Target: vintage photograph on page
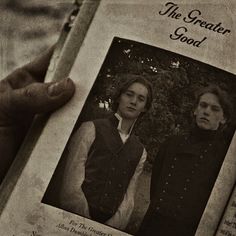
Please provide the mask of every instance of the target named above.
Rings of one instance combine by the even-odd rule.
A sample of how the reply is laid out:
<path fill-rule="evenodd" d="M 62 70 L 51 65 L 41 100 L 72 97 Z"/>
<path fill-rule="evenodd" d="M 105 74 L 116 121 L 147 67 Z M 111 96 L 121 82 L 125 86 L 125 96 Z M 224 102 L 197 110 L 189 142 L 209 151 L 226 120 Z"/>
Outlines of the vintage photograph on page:
<path fill-rule="evenodd" d="M 0 233 L 4 235 L 50 235 L 116 236 L 125 235 L 150 236 L 154 235 L 209 236 L 235 236 L 235 195 L 228 199 L 236 178 L 235 93 L 235 22 L 234 18 L 235 5 L 233 0 L 196 1 L 116 0 L 92 0 L 46 1 L 2 0 L 0 6 L 1 29 L 0 58 L 1 78 L 16 78 L 16 83 L 1 83 L 1 98 L 10 97 L 7 89 L 19 90 L 17 81 L 22 78 L 23 88 L 31 75 L 35 76 L 41 68 L 41 82 L 56 81 L 70 77 L 76 88 L 72 98 L 66 105 L 57 110 L 50 105 L 50 111 L 36 108 L 38 103 L 28 88 L 12 104 L 20 104 L 27 112 L 27 103 L 21 102 L 26 94 L 36 113 L 41 112 L 45 118 L 40 126 L 36 124 L 36 132 L 31 128 L 22 146 L 23 137 L 31 123 L 32 114 L 12 111 L 10 117 L 7 113 L 8 100 L 1 99 L 1 128 L 0 167 L 3 183 L 0 187 Z M 27 67 L 29 74 L 21 76 L 13 71 L 30 61 L 56 43 L 53 54 L 41 62 L 46 67 L 35 66 Z M 11 132 L 12 124 L 18 126 L 26 124 L 23 131 Z M 58 90 L 45 88 L 46 94 L 57 95 Z M 13 165 L 6 161 L 9 154 L 15 159 Z M 61 93 L 64 83 L 57 87 Z M 48 96 L 41 96 L 42 100 Z"/>
<path fill-rule="evenodd" d="M 235 75 L 203 63 L 169 51 L 127 39 L 114 37 L 105 59 L 61 158 L 42 200 L 42 203 L 73 213 L 133 235 L 170 235 L 174 232 L 180 235 L 194 235 L 210 195 L 235 130 L 235 105 L 236 97 L 234 92 L 236 88 Z M 61 230 L 67 230 L 65 226 L 60 225 Z"/>

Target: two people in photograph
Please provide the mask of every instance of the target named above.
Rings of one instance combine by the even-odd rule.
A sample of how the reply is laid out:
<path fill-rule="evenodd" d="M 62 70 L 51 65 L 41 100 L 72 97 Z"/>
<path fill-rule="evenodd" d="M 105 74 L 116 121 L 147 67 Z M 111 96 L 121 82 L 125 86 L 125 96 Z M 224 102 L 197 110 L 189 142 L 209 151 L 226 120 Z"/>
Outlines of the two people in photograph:
<path fill-rule="evenodd" d="M 114 227 L 120 229 L 124 229 L 128 223 L 134 206 L 134 197 L 138 179 L 143 169 L 144 163 L 146 159 L 146 150 L 134 134 L 134 127 L 137 119 L 145 113 L 150 108 L 152 101 L 152 87 L 149 81 L 140 76 L 130 75 L 127 81 L 120 86 L 114 99 L 113 108 L 114 114 L 107 118 L 84 122 L 78 130 L 74 134 L 68 146 L 68 154 L 62 184 L 62 188 L 60 194 L 60 208 L 85 216 L 94 220 Z"/>
<path fill-rule="evenodd" d="M 160 235 L 161 236 L 193 236 L 195 232 L 206 205 L 212 189 L 227 151 L 228 145 L 222 131 L 227 122 L 230 120 L 231 104 L 227 94 L 217 86 L 210 86 L 202 89 L 198 92 L 196 102 L 194 113 L 194 127 L 185 135 L 170 137 L 161 147 L 156 157 L 153 167 L 151 180 L 150 199 L 150 204 L 141 226 L 137 235 L 144 236 Z"/>
<path fill-rule="evenodd" d="M 61 208 L 79 214 L 122 230 L 128 224 L 134 205 L 134 197 L 138 179 L 142 171 L 147 154 L 145 149 L 133 132 L 136 120 L 150 108 L 152 100 L 152 91 L 150 83 L 142 78 L 138 77 L 131 80 L 123 86 L 118 95 L 114 108 L 114 115 L 106 119 L 101 119 L 83 123 L 72 139 L 69 145 L 70 153 L 67 162 L 62 185 L 61 197 Z M 225 156 L 228 145 L 221 131 L 231 118 L 231 106 L 227 94 L 216 86 L 210 86 L 202 89 L 198 94 L 194 111 L 194 127 L 185 135 L 170 137 L 161 147 L 155 159 L 152 172 L 150 195 L 150 205 L 139 230 L 138 235 L 148 236 L 157 235 L 175 235 L 190 236 L 194 234 L 207 202 Z M 16 71 L 0 82 L 0 101 L 2 105 L 0 114 L 1 128 L 0 138 L 1 168 L 0 172 L 2 180 L 13 160 L 27 130 L 29 122 L 35 113 L 48 112 L 62 105 L 71 98 L 74 92 L 74 87 L 71 80 L 47 84 L 39 83 L 43 81 L 52 51 L 52 49 L 36 60 Z"/>
<path fill-rule="evenodd" d="M 141 77 L 130 79 L 128 83 L 122 87 L 117 96 L 115 109 L 116 113 L 109 118 L 87 122 L 83 123 L 72 139 L 69 145 L 69 154 L 67 161 L 61 193 L 61 208 L 85 216 L 99 222 L 124 230 L 128 223 L 134 206 L 134 200 L 135 190 L 139 176 L 142 171 L 146 155 L 145 150 L 139 142 L 131 143 L 133 136 L 132 131 L 136 119 L 151 106 L 151 84 Z M 167 236 L 178 235 L 189 236 L 194 235 L 208 200 L 226 153 L 228 145 L 222 131 L 231 117 L 231 105 L 227 93 L 216 86 L 208 86 L 198 91 L 193 116 L 193 126 L 186 135 L 178 135 L 171 137 L 162 144 L 153 165 L 150 194 L 150 204 L 137 235 L 149 236 L 154 235 Z M 142 101 L 139 101 L 144 106 L 138 106 L 138 95 L 142 97 Z M 134 108 L 141 112 L 133 112 Z M 132 164 L 128 163 L 132 160 Z"/>

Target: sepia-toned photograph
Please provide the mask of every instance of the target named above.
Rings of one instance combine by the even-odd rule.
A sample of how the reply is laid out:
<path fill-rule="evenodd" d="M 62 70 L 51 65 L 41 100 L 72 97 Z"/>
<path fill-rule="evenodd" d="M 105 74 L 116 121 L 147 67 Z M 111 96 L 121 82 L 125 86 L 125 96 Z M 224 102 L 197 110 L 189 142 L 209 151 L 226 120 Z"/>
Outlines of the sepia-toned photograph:
<path fill-rule="evenodd" d="M 235 17 L 236 5 L 234 1 L 208 0 L 178 0 L 174 2 L 150 0 L 61 0 L 53 1 L 39 0 L 2 0 L 0 4 L 1 31 L 0 44 L 0 198 L 0 235 L 69 236 L 75 235 L 88 236 L 231 236 L 236 235 L 236 134 L 235 53 Z"/>
<path fill-rule="evenodd" d="M 42 203 L 50 205 L 112 227 L 132 235 L 172 235 L 173 231 L 177 235 L 194 236 L 223 162 L 235 130 L 235 105 L 236 97 L 234 93 L 236 88 L 235 75 L 203 63 L 160 48 L 122 38 L 114 37 L 108 52 L 94 84 L 88 96 L 68 142 L 42 200 Z"/>

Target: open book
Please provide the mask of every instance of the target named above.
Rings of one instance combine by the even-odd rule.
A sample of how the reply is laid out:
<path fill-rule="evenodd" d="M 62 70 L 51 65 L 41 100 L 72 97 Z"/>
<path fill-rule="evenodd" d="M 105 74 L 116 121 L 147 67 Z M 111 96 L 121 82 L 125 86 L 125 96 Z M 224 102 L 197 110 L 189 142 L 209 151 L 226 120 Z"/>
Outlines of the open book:
<path fill-rule="evenodd" d="M 221 163 L 214 186 L 210 189 L 211 193 L 205 204 L 204 210 L 197 224 L 195 235 L 201 236 L 226 235 L 236 235 L 236 198 L 235 194 L 236 168 L 236 138 L 234 133 L 236 74 L 235 62 L 236 57 L 235 48 L 235 14 L 236 6 L 233 0 L 225 2 L 218 0 L 211 1 L 177 0 L 172 2 L 161 0 L 84 0 L 70 32 L 63 36 L 52 60 L 58 60 L 55 67 L 50 68 L 47 79 L 60 79 L 67 74 L 75 82 L 77 89 L 73 99 L 64 107 L 52 114 L 30 152 L 23 149 L 12 170 L 20 169 L 16 176 L 16 171 L 10 171 L 0 194 L 0 232 L 4 235 L 99 235 L 107 236 L 118 235 L 134 235 L 138 230 L 146 212 L 150 201 L 150 186 L 152 165 L 163 143 L 173 135 L 185 135 L 191 126 L 195 107 L 193 94 L 196 90 L 209 84 L 217 85 L 227 91 L 234 105 L 230 111 L 232 120 L 225 129 L 222 142 L 227 144 L 227 150 Z M 77 134 L 82 123 L 110 115 L 114 101 L 112 95 L 120 84 L 127 80 L 127 75 L 143 76 L 152 83 L 154 92 L 152 107 L 137 125 L 137 135 L 145 147 L 147 154 L 146 162 L 135 182 L 130 178 L 135 184 L 133 188 L 125 188 L 120 204 L 114 213 L 116 224 L 109 221 L 101 223 L 95 220 L 84 210 L 76 211 L 77 205 L 69 207 L 61 202 L 64 186 L 64 173 L 70 174 L 66 169 L 68 156 L 80 154 L 81 150 L 77 150 L 72 144 L 76 144 L 80 138 Z M 87 177 L 79 170 L 80 179 L 69 184 L 76 186 L 81 190 L 82 183 Z M 135 202 L 131 209 L 128 200 L 124 203 L 126 198 Z M 117 186 L 117 193 L 113 185 L 114 195 L 121 194 Z M 207 170 L 202 178 L 207 179 L 208 175 Z M 22 163 L 19 158 L 26 158 Z M 202 188 L 198 188 L 199 196 Z"/>

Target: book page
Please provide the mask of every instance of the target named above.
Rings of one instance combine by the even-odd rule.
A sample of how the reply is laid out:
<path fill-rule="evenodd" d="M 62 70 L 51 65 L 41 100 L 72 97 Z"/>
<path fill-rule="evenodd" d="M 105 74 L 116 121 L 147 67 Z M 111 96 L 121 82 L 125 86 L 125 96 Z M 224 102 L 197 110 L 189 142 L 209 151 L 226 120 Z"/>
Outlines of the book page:
<path fill-rule="evenodd" d="M 236 219 L 235 221 L 236 215 L 236 203 L 235 198 L 236 200 L 236 195 L 235 186 L 234 189 L 230 198 L 230 200 L 226 208 L 222 219 L 216 235 L 235 235 L 236 229 Z"/>
<path fill-rule="evenodd" d="M 233 1 L 224 2 L 218 1 L 176 1 L 172 2 L 149 0 L 145 1 L 137 0 L 89 0 L 84 2 L 82 8 L 94 3 L 98 5 L 69 75 L 76 85 L 76 93 L 70 102 L 51 116 L 10 196 L 0 217 L 0 229 L 7 235 L 102 235 L 106 236 L 117 235 L 135 235 L 140 228 L 150 202 L 150 186 L 152 167 L 158 152 L 165 141 L 175 135 L 184 136 L 191 128 L 196 111 L 194 94 L 198 89 L 216 84 L 226 90 L 235 105 L 235 44 L 235 20 L 234 16 L 235 8 Z M 132 165 L 126 164 L 130 177 L 126 180 L 121 176 L 126 166 L 121 164 L 117 173 L 118 178 L 112 178 L 118 186 L 114 191 L 110 188 L 110 192 L 120 196 L 112 213 L 105 221 L 96 220 L 86 211 L 77 210 L 78 204 L 68 208 L 60 199 L 65 193 L 65 172 L 69 184 L 79 186 L 75 191 L 80 191 L 87 175 L 75 175 L 77 181 L 67 169 L 69 157 L 75 152 L 78 157 L 82 151 L 75 146 L 80 138 L 79 131 L 82 123 L 106 118 L 113 114 L 112 105 L 115 101 L 113 95 L 124 82 L 137 75 L 149 81 L 153 86 L 153 101 L 149 111 L 139 120 L 135 125 L 134 129 L 147 153 L 145 165 L 136 159 L 136 154 Z M 218 161 L 217 173 L 221 173 L 220 185 L 212 186 L 208 190 L 214 192 L 213 203 L 210 196 L 204 202 L 206 208 L 194 223 L 194 234 L 204 236 L 214 235 L 235 180 L 235 172 L 234 149 L 235 141 L 232 137 L 234 132 L 234 123 L 230 123 L 225 132 L 223 141 L 230 150 L 220 150 L 224 155 L 226 162 Z M 197 209 L 197 201 L 187 202 L 183 200 L 183 205 L 193 206 L 192 210 Z M 229 120 L 224 113 L 219 123 L 226 124 Z M 87 158 L 78 173 L 86 172 Z M 200 149 L 195 148 L 193 154 L 201 157 Z M 125 186 L 122 195 L 118 185 Z M 176 214 L 177 209 L 170 209 L 171 215 Z M 112 142 L 113 139 L 104 137 L 105 142 Z M 229 110 L 234 117 L 235 107 Z M 204 181 L 208 179 L 207 174 L 202 174 Z M 201 188 L 194 190 L 201 195 Z M 102 167 L 106 168 L 110 163 L 106 162 Z M 138 154 L 140 159 L 143 153 L 143 149 Z M 214 153 L 214 148 L 206 151 Z M 118 218 L 119 214 L 127 216 Z M 85 156 L 91 155 L 89 150 Z M 223 184 L 224 192 L 220 191 Z M 134 207 L 127 199 L 134 203 Z M 88 142 L 93 143 L 92 138 Z M 183 197 L 181 192 L 179 197 Z"/>

